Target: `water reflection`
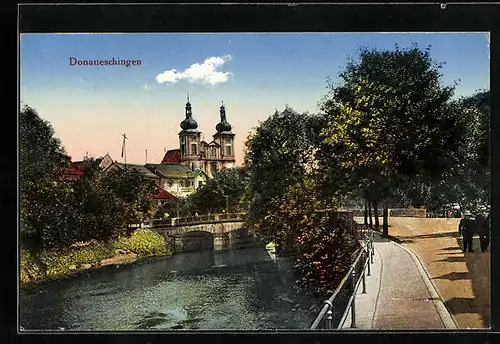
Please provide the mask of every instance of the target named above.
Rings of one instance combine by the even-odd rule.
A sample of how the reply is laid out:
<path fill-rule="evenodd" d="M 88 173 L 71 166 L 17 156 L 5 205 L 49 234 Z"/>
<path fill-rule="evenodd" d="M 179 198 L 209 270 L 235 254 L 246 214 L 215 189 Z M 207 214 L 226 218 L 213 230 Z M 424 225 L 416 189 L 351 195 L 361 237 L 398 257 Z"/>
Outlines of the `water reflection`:
<path fill-rule="evenodd" d="M 248 249 L 213 252 L 209 251 L 176 255 L 162 260 L 94 271 L 74 279 L 51 283 L 34 292 L 22 294 L 20 309 L 21 325 L 26 329 L 109 330 L 174 329 L 306 329 L 313 320 L 318 302 L 294 289 L 295 279 L 289 260 L 273 260 L 264 248 L 248 248 Z"/>

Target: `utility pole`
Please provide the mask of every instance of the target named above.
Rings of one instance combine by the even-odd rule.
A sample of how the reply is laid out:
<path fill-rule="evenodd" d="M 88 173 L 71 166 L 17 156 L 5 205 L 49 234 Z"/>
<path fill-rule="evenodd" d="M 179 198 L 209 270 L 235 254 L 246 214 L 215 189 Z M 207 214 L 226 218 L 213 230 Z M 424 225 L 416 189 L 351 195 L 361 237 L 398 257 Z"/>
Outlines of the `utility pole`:
<path fill-rule="evenodd" d="M 124 159 L 125 167 L 126 169 L 126 145 L 125 147 L 126 141 L 124 140 L 129 139 L 126 136 L 125 132 L 123 135 L 122 133 L 123 138 L 122 149 L 122 156 Z"/>

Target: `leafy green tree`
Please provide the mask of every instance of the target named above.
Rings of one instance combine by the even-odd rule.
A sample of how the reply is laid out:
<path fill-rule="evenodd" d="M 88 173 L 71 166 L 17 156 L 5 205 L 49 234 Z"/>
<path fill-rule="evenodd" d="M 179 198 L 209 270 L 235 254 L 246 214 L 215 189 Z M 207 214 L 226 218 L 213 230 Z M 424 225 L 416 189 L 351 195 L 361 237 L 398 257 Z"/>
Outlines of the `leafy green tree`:
<path fill-rule="evenodd" d="M 54 136 L 54 131 L 50 123 L 40 118 L 35 109 L 25 106 L 20 113 L 19 120 L 19 129 L 20 209 L 20 232 L 22 245 L 28 245 L 36 251 L 40 251 L 44 246 L 62 240 L 67 236 L 65 232 L 57 229 L 64 227 L 67 220 L 66 214 L 70 212 L 68 208 L 72 203 L 72 190 L 59 180 L 60 173 L 68 166 L 69 159 L 66 155 L 59 139 Z"/>
<path fill-rule="evenodd" d="M 148 213 L 153 210 L 153 201 L 151 197 L 157 190 L 153 182 L 149 181 L 139 172 L 133 169 L 114 169 L 101 175 L 100 181 L 104 189 L 115 194 L 114 195 L 120 199 L 123 205 L 127 210 L 125 219 L 127 223 L 136 223 L 143 214 Z"/>
<path fill-rule="evenodd" d="M 117 234 L 129 223 L 137 221 L 140 212 L 149 210 L 152 201 L 149 196 L 155 191 L 154 187 L 135 171 L 113 171 L 101 174 L 97 162 L 93 159 L 85 160 L 83 166 L 84 176 L 75 182 L 66 182 L 61 177 L 61 173 L 69 164 L 69 159 L 65 154 L 60 142 L 54 135 L 53 129 L 48 122 L 42 120 L 33 108 L 25 107 L 20 114 L 20 172 L 21 191 L 20 218 L 21 244 L 37 256 L 44 250 L 68 246 L 77 241 L 96 239 L 107 239 Z"/>
<path fill-rule="evenodd" d="M 23 190 L 24 182 L 37 181 L 42 178 L 51 179 L 57 177 L 68 164 L 69 158 L 66 154 L 59 139 L 54 136 L 54 130 L 50 123 L 40 118 L 36 110 L 28 106 L 24 106 L 19 117 L 19 162 L 21 185 L 21 191 Z"/>
<path fill-rule="evenodd" d="M 246 196 L 250 178 L 248 169 L 239 167 L 225 169 L 217 172 L 212 179 L 208 180 L 208 182 L 188 197 L 187 201 L 191 212 L 202 214 L 209 213 L 220 213 L 225 211 L 227 206 L 229 212 L 242 212 L 248 210 L 248 203 Z"/>
<path fill-rule="evenodd" d="M 490 115 L 489 102 L 489 91 L 486 92 L 479 92 L 472 96 L 462 98 L 452 102 L 451 109 L 456 115 L 456 127 L 459 132 L 458 149 L 452 156 L 453 163 L 439 181 L 427 187 L 427 195 L 433 202 L 433 206 L 437 208 L 449 203 L 458 203 L 462 209 L 474 209 L 480 204 L 489 204 L 490 171 L 489 156 L 489 119 Z"/>
<path fill-rule="evenodd" d="M 304 211 L 304 199 L 315 198 L 317 190 L 314 176 L 316 168 L 314 158 L 315 144 L 317 140 L 320 120 L 315 116 L 306 113 L 300 114 L 287 106 L 282 112 L 276 112 L 256 128 L 254 133 L 246 141 L 245 165 L 251 170 L 251 179 L 249 191 L 250 205 L 249 220 L 264 237 L 280 245 L 292 241 L 296 233 L 295 213 Z"/>
<path fill-rule="evenodd" d="M 245 165 L 251 170 L 250 197 L 251 197 L 250 214 L 254 219 L 263 219 L 268 213 L 268 205 L 273 201 L 281 201 L 289 187 L 303 181 L 306 174 L 313 172 L 314 163 L 313 156 L 314 151 L 312 129 L 313 116 L 306 114 L 300 114 L 288 107 L 280 113 L 276 112 L 256 128 L 255 133 L 246 140 L 246 150 Z"/>
<path fill-rule="evenodd" d="M 439 179 L 453 162 L 452 153 L 458 150 L 457 139 L 460 135 L 455 126 L 456 115 L 449 110 L 448 103 L 453 94 L 453 87 L 441 86 L 439 70 L 443 65 L 432 62 L 429 47 L 423 51 L 416 46 L 408 49 L 380 50 L 362 49 L 358 59 L 350 61 L 340 75 L 342 81 L 340 85 L 329 84 L 330 92 L 323 101 L 322 108 L 328 120 L 328 126 L 321 132 L 324 137 L 320 161 L 324 170 L 338 169 L 337 175 L 345 175 L 338 183 L 342 183 L 348 188 L 359 187 L 374 206 L 376 225 L 378 221 L 378 203 L 384 202 L 384 224 L 387 224 L 387 200 L 398 190 L 405 187 L 409 180 L 418 176 L 433 180 Z M 384 225 L 384 234 L 388 234 L 388 228 Z"/>

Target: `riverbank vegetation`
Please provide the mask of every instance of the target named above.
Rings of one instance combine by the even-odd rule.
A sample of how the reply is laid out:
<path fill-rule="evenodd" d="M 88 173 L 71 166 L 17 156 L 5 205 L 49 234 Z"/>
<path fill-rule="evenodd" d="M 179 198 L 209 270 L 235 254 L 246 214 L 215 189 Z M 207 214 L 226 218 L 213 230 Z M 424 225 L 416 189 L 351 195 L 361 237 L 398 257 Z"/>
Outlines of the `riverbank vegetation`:
<path fill-rule="evenodd" d="M 29 249 L 21 249 L 20 254 L 20 278 L 22 287 L 36 284 L 45 281 L 73 275 L 81 271 L 111 263 L 123 263 L 140 257 L 155 256 L 165 256 L 170 254 L 167 249 L 165 239 L 160 235 L 150 230 L 141 229 L 134 232 L 131 236 L 125 237 L 121 237 L 115 240 L 99 241 L 94 240 L 84 243 L 76 243 L 68 247 L 53 248 L 39 252 L 36 258 Z"/>

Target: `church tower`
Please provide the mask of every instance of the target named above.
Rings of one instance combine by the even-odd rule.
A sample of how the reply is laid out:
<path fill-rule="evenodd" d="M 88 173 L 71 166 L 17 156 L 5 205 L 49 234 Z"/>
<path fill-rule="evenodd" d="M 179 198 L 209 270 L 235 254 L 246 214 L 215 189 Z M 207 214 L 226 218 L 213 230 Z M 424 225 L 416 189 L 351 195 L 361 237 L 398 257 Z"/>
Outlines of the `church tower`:
<path fill-rule="evenodd" d="M 221 168 L 230 168 L 235 166 L 234 142 L 234 138 L 235 134 L 232 133 L 232 127 L 226 118 L 226 110 L 223 102 L 220 108 L 220 116 L 221 120 L 216 126 L 216 134 L 213 135 L 214 140 L 219 146 L 220 151 L 220 156 Z"/>
<path fill-rule="evenodd" d="M 182 130 L 179 134 L 180 150 L 182 164 L 194 170 L 200 168 L 201 163 L 200 160 L 200 138 L 201 134 L 198 130 L 198 125 L 192 116 L 192 110 L 188 94 L 185 110 L 185 119 L 179 124 Z"/>

